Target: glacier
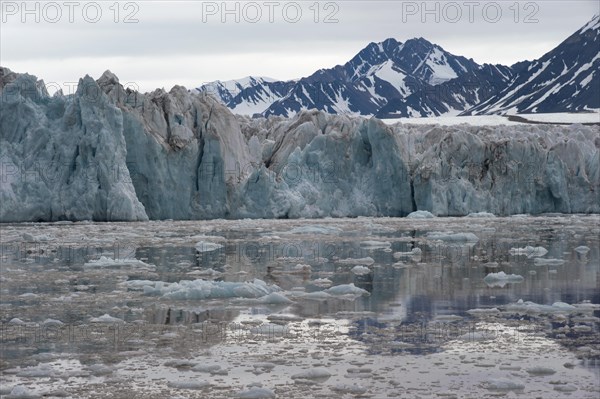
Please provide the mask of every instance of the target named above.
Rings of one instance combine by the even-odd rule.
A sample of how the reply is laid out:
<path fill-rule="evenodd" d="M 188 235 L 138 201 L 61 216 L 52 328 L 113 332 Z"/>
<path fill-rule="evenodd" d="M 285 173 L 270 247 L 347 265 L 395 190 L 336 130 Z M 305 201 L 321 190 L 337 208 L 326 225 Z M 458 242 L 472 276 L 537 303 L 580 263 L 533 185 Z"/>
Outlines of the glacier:
<path fill-rule="evenodd" d="M 168 92 L 160 88 L 148 94 L 125 88 L 109 70 L 96 81 L 88 75 L 80 80 L 75 94 L 50 96 L 37 77 L 0 68 L 0 222 L 72 221 L 87 220 L 101 221 L 190 220 L 225 218 L 306 218 L 376 216 L 405 216 L 420 210 L 436 216 L 461 216 L 482 212 L 498 215 L 557 213 L 600 213 L 599 126 L 570 125 L 469 126 L 465 124 L 449 126 L 397 124 L 387 125 L 377 119 L 332 115 L 314 110 L 301 112 L 293 118 L 274 117 L 254 119 L 236 115 L 209 95 L 175 86 Z"/>

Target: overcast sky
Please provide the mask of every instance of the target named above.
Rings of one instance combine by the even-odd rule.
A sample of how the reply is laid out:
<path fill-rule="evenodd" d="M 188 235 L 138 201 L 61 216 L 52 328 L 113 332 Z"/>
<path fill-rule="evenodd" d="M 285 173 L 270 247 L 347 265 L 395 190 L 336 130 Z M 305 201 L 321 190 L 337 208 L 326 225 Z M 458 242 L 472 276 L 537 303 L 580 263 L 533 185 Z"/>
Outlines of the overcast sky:
<path fill-rule="evenodd" d="M 123 82 L 147 92 L 159 86 L 168 89 L 178 83 L 190 88 L 209 81 L 235 79 L 249 75 L 288 79 L 306 76 L 319 69 L 345 63 L 370 42 L 379 42 L 391 37 L 403 42 L 414 37 L 423 37 L 454 54 L 472 58 L 479 63 L 497 63 L 509 65 L 521 60 L 538 58 L 564 40 L 600 12 L 598 0 L 524 1 L 430 1 L 270 1 L 240 2 L 174 1 L 124 1 L 114 5 L 115 1 L 75 1 L 74 6 L 61 0 L 53 2 L 29 2 L 1 0 L 0 64 L 15 71 L 32 73 L 47 82 L 56 82 L 67 94 L 71 82 L 87 74 L 97 78 L 108 68 Z"/>

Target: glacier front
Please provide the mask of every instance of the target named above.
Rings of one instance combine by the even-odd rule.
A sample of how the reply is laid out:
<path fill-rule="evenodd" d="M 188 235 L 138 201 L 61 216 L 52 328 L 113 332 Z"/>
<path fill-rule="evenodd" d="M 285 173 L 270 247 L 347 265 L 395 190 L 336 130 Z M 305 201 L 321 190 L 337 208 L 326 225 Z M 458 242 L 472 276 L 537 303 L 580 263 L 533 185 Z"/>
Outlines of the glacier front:
<path fill-rule="evenodd" d="M 307 110 L 290 119 L 278 117 L 255 119 L 235 115 L 211 97 L 176 86 L 168 92 L 161 89 L 143 94 L 123 87 L 115 75 L 107 71 L 97 81 L 88 76 L 81 79 L 75 94 L 50 96 L 36 77 L 0 68 L 0 222 L 79 220 L 120 221 L 172 219 L 342 217 L 351 216 L 404 216 L 415 211 L 427 211 L 438 216 L 460 216 L 483 211 L 498 215 L 550 213 L 600 213 L 599 126 L 568 126 L 536 125 L 484 127 L 461 125 L 440 127 L 399 124 L 387 126 L 376 118 L 366 119 Z"/>

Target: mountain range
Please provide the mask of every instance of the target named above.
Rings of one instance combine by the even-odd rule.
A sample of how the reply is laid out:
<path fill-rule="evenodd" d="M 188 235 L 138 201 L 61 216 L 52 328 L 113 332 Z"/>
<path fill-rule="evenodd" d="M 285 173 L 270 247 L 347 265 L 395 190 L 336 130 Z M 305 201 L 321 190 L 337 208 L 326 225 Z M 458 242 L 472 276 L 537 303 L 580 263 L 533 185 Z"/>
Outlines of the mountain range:
<path fill-rule="evenodd" d="M 445 114 L 462 115 L 551 112 L 579 112 L 600 109 L 600 17 L 595 15 L 588 23 L 552 50 L 537 60 L 520 62 L 510 66 L 485 64 L 481 65 L 470 59 L 452 54 L 423 38 L 414 38 L 402 43 L 392 38 L 379 43 L 370 43 L 347 63 L 327 69 L 321 69 L 309 76 L 297 80 L 279 81 L 263 77 L 249 77 L 239 80 L 210 82 L 199 87 L 197 91 L 210 93 L 237 114 L 256 116 L 293 116 L 303 110 L 316 109 L 335 114 L 363 115 L 384 118 L 440 116 Z"/>

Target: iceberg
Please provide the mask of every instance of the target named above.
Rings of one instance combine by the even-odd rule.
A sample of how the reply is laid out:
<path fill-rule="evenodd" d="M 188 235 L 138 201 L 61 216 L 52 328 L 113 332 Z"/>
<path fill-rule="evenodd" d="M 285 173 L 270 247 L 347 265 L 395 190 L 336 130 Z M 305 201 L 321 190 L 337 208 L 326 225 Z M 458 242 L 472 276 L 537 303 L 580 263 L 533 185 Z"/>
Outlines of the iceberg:
<path fill-rule="evenodd" d="M 508 283 L 519 283 L 523 282 L 524 278 L 519 275 L 511 274 L 509 275 L 502 271 L 496 273 L 491 273 L 486 276 L 483 280 L 489 287 L 504 287 Z"/>

